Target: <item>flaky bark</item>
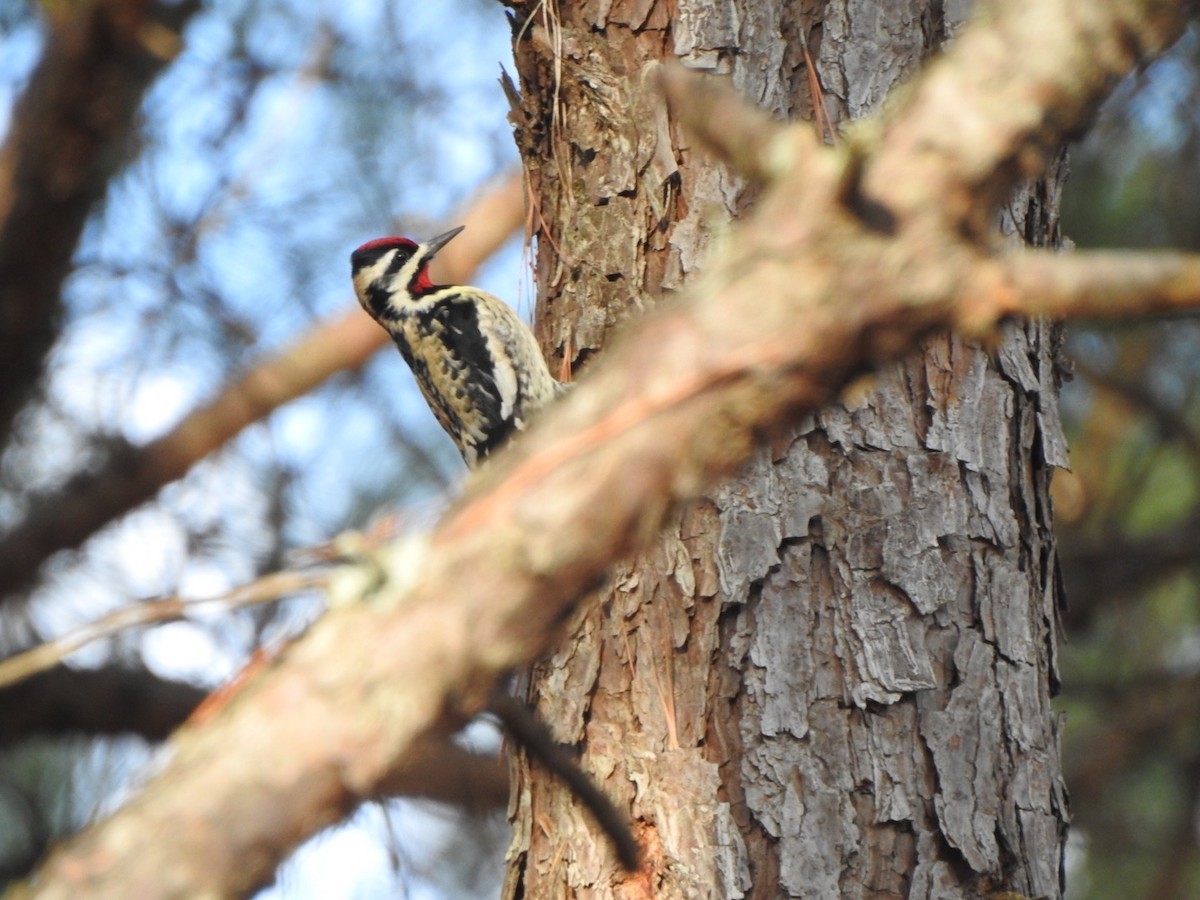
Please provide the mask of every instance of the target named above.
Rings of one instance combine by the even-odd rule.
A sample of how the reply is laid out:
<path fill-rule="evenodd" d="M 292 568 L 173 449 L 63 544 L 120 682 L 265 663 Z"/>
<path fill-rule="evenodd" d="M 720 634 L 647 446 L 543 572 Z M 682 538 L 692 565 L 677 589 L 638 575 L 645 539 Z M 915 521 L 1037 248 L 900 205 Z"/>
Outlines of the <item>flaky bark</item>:
<path fill-rule="evenodd" d="M 923 876 L 933 893 L 993 890 L 989 868 L 999 855 L 998 889 L 1055 878 L 1038 848 L 1059 844 L 1054 768 L 1033 772 L 1030 760 L 1049 752 L 1045 718 L 1002 719 L 1040 706 L 1049 676 L 1044 664 L 1054 595 L 1036 596 L 1022 566 L 1048 579 L 1050 558 L 1028 559 L 1012 546 L 1048 552 L 1047 536 L 1019 532 L 1042 518 L 1031 438 L 1053 453 L 1040 358 L 999 343 L 997 373 L 939 333 L 953 327 L 996 338 L 997 317 L 1016 306 L 1003 252 L 969 232 L 976 209 L 908 208 L 884 186 L 860 193 L 873 165 L 891 154 L 887 136 L 957 70 L 971 71 L 977 62 L 967 32 L 855 147 L 820 149 L 806 129 L 768 128 L 751 170 L 767 174 L 759 199 L 680 299 L 645 316 L 632 336 L 610 346 L 561 405 L 475 476 L 462 500 L 427 539 L 410 539 L 350 566 L 331 590 L 339 604 L 209 721 L 180 731 L 161 770 L 127 806 L 63 847 L 47 862 L 28 892 L 47 897 L 232 895 L 264 883 L 287 848 L 393 780 L 488 699 L 501 677 L 538 654 L 617 558 L 664 545 L 682 595 L 702 607 L 712 579 L 658 533 L 683 513 L 703 492 L 755 460 L 784 458 L 800 435 L 835 439 L 862 425 L 867 444 L 842 446 L 848 471 L 889 477 L 829 510 L 832 530 L 874 515 L 875 531 L 849 536 L 839 569 L 800 499 L 785 533 L 760 543 L 767 575 L 744 583 L 761 598 L 717 620 L 721 658 L 751 661 L 746 671 L 722 665 L 715 691 L 738 731 L 705 730 L 705 748 L 770 736 L 773 748 L 826 741 L 817 724 L 844 728 L 862 755 L 809 755 L 769 780 L 772 796 L 717 794 L 711 805 L 724 829 L 677 834 L 661 824 L 686 824 L 650 780 L 639 781 L 636 810 L 650 868 L 619 886 L 625 895 L 713 891 L 711 851 L 703 870 L 689 867 L 695 845 L 718 851 L 727 886 L 742 891 L 749 878 L 737 840 L 775 842 L 767 816 L 777 809 L 779 833 L 802 837 L 774 862 L 757 854 L 755 889 L 771 895 L 812 873 L 823 887 L 837 877 L 830 860 L 805 851 L 829 831 L 866 835 L 868 860 L 891 828 L 897 866 L 875 871 L 833 849 L 856 891 Z M 1015 46 L 997 57 L 991 77 L 1000 84 L 1025 84 L 1026 104 L 987 111 L 988 134 L 930 135 L 909 143 L 933 153 L 991 155 L 992 169 L 954 187 L 982 205 L 1014 188 L 1014 158 L 1034 169 L 1046 158 L 1020 151 L 1077 126 L 1116 72 L 1110 54 L 1063 58 L 1069 68 L 1028 68 Z M 787 608 L 771 609 L 772 593 L 815 574 L 844 580 L 849 593 L 834 610 L 845 624 L 814 620 L 833 635 L 811 671 L 827 689 L 796 724 L 791 673 L 758 664 L 807 649 L 770 647 L 753 639 L 789 638 L 797 627 Z M 610 786 L 619 767 L 688 784 L 701 799 L 728 773 L 695 751 L 684 693 L 665 682 L 662 730 L 684 750 L 669 773 L 659 757 L 630 759 L 638 731 L 589 732 L 588 765 Z M 804 420 L 862 375 L 907 354 L 924 340 L 948 349 L 920 367 L 936 390 L 915 382 L 905 389 L 947 401 L 911 421 L 919 447 L 902 448 L 906 432 L 870 403 Z M 1125 67 L 1176 37 L 1184 10 L 1132 29 L 1129 20 L 1159 5 L 1103 5 L 1108 26 L 1069 38 L 1108 38 L 1125 49 Z M 904 724 L 927 738 L 920 761 L 949 782 L 913 792 L 901 758 L 869 771 L 842 766 L 838 760 L 872 758 L 871 741 L 895 735 Z M 1019 21 L 1095 22 L 1094 0 L 1013 0 L 993 7 L 995 21 L 978 29 L 979 41 Z M 611 644 L 599 650 L 649 667 L 679 645 L 699 655 L 676 605 L 641 603 L 638 624 L 656 614 L 680 627 L 638 655 Z M 546 893 L 586 880 L 609 891 L 611 871 L 580 871 L 591 835 L 577 833 Z M 928 534 L 919 561 L 901 552 L 908 531 L 950 523 L 979 496 L 992 500 L 943 542 Z M 948 589 L 968 583 L 975 594 L 922 608 L 925 577 Z M 903 826 L 932 815 L 954 850 L 930 846 Z M 869 457 L 878 439 L 911 452 L 903 466 Z M 676 78 L 670 88 L 678 102 L 705 103 L 705 91 Z M 1033 136 L 1019 124 L 1040 101 L 1047 129 Z M 568 824 L 534 810 L 533 827 L 558 833 Z M 804 470 L 813 485 L 842 486 L 830 470 Z M 1015 497 L 991 492 L 991 475 L 1014 478 Z M 525 872 L 549 876 L 531 842 Z M 724 492 L 720 516 L 740 508 L 735 485 Z M 958 801 L 995 795 L 1007 801 L 993 810 Z M 756 570 L 729 568 L 725 594 Z M 978 776 L 965 798 L 954 792 L 968 767 Z M 966 626 L 948 648 L 947 617 Z M 781 625 L 763 630 L 750 618 L 769 613 Z M 1070 84 L 1082 95 L 1066 104 L 1058 88 Z M 907 518 L 887 505 L 912 496 Z M 864 585 L 859 574 L 873 566 L 879 578 Z M 1036 329 L 1021 339 L 1039 351 Z"/>
<path fill-rule="evenodd" d="M 1053 329 L 1037 322 L 1006 328 L 992 355 L 956 337 L 936 337 L 917 355 L 758 452 L 736 479 L 671 522 L 655 549 L 613 570 L 611 588 L 586 605 L 568 637 L 538 672 L 539 710 L 633 819 L 648 856 L 648 872 L 627 882 L 615 875 L 608 849 L 580 832 L 580 807 L 547 773 L 522 761 L 507 896 L 769 896 L 964 895 L 995 890 L 1056 897 L 1066 821 L 1056 719 L 1050 709 L 1059 596 L 1047 490 L 1050 466 L 1066 464 L 1057 414 Z M 527 4 L 531 22 L 516 46 L 525 99 L 518 137 L 545 222 L 538 265 L 542 333 L 554 353 L 585 360 L 607 342 L 612 325 L 685 283 L 707 251 L 707 222 L 738 215 L 746 197 L 736 174 L 697 157 L 641 89 L 645 71 L 677 52 L 688 64 L 728 72 L 741 91 L 787 117 L 812 115 L 814 82 L 826 85 L 825 110 L 839 123 L 868 113 L 944 39 L 941 4 L 918 2 L 880 5 L 872 18 L 836 1 L 796 15 L 793 4 L 689 2 L 672 15 L 665 4 Z M 879 224 L 893 211 L 923 216 L 932 195 L 981 236 L 996 227 L 963 173 L 932 164 L 915 180 L 906 168 L 903 183 L 919 201 L 893 191 Z M 1061 169 L 1055 165 L 1047 183 L 1014 196 L 1005 228 L 1041 245 L 1054 242 Z M 757 159 L 770 130 L 704 105 L 691 110 L 734 157 Z M 977 113 L 957 96 L 947 119 Z M 1034 257 L 1025 263 L 1031 273 L 1054 264 Z M 922 150 L 904 156 L 925 167 Z"/>

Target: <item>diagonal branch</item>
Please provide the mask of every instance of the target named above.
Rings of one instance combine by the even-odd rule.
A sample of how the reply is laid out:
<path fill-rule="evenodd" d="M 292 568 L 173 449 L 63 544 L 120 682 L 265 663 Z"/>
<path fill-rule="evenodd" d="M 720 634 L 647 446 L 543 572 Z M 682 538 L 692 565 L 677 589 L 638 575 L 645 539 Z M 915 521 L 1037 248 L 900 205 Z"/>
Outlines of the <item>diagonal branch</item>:
<path fill-rule="evenodd" d="M 952 51 L 931 64 L 882 121 L 880 151 L 865 169 L 863 194 L 901 219 L 925 219 L 958 228 L 983 240 L 992 232 L 992 208 L 1003 200 L 1019 179 L 1036 176 L 1063 139 L 1082 131 L 1120 76 L 1129 71 L 1138 60 L 1161 52 L 1181 35 L 1192 3 L 1175 0 L 1076 0 L 1048 3 L 1043 0 L 994 0 L 978 3 L 978 19 L 985 27 L 964 29 L 955 39 Z"/>
<path fill-rule="evenodd" d="M 806 162 L 816 159 L 821 145 L 816 135 L 808 128 L 791 129 L 759 109 L 746 105 L 739 96 L 729 91 L 720 79 L 699 79 L 682 66 L 667 66 L 656 70 L 659 86 L 684 127 L 710 152 L 736 170 L 758 182 L 765 182 L 787 175 Z"/>
<path fill-rule="evenodd" d="M 387 340 L 387 334 L 355 306 L 325 322 L 274 357 L 261 360 L 208 404 L 191 413 L 167 435 L 144 446 L 118 445 L 98 470 L 78 476 L 56 492 L 32 498 L 30 514 L 0 538 L 0 597 L 20 589 L 34 577 L 39 567 L 54 552 L 77 547 L 100 528 L 154 496 L 165 485 L 183 476 L 191 467 L 281 405 L 306 393 L 339 371 L 360 368 Z M 437 259 L 442 277 L 451 282 L 466 281 L 477 266 L 491 255 L 523 222 L 523 191 L 520 176 L 515 174 L 477 201 L 461 217 L 469 229 Z"/>

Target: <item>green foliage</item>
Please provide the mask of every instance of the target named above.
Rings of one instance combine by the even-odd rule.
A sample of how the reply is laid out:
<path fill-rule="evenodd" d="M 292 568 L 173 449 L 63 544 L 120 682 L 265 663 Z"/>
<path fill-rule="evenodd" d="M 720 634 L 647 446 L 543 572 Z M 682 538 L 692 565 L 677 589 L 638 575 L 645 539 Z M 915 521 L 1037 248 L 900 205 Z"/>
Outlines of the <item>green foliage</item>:
<path fill-rule="evenodd" d="M 1192 321 L 1180 321 L 1119 328 L 1073 329 L 1068 349 L 1080 362 L 1080 375 L 1063 392 L 1075 472 L 1087 501 L 1087 517 L 1061 528 L 1060 541 L 1070 611 L 1068 641 L 1062 656 L 1064 687 L 1059 706 L 1067 713 L 1065 759 L 1076 833 L 1068 896 L 1092 899 L 1200 896 L 1200 859 L 1194 839 L 1200 786 L 1200 478 L 1200 331 Z M 1200 171 L 1194 166 L 1200 142 L 1198 42 L 1192 33 L 1165 58 L 1122 89 L 1072 158 L 1073 174 L 1063 201 L 1064 232 L 1082 246 L 1200 248 Z"/>

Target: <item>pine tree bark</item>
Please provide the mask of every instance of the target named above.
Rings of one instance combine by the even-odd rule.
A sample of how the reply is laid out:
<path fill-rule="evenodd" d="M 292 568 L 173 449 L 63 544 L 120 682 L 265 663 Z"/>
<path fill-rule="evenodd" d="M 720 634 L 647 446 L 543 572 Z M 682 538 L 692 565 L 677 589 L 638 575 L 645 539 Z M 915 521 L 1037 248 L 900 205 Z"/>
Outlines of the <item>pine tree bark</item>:
<path fill-rule="evenodd" d="M 647 861 L 640 874 L 625 876 L 578 804 L 544 773 L 520 759 L 506 897 L 862 897 L 875 895 L 973 897 L 1008 891 L 1031 897 L 1058 897 L 1067 810 L 1059 763 L 1057 719 L 1052 711 L 1059 593 L 1048 491 L 1049 467 L 1066 463 L 1055 406 L 1054 329 L 1044 322 L 1014 323 L 990 351 L 945 335 L 761 452 L 739 477 L 681 515 L 652 552 L 616 567 L 600 598 L 585 605 L 566 638 L 534 675 L 538 709 L 561 741 L 581 747 L 583 765 L 633 821 Z M 583 369 L 622 323 L 700 270 L 711 237 L 752 200 L 737 175 L 692 153 L 646 79 L 658 62 L 670 59 L 728 75 L 747 98 L 784 117 L 812 119 L 816 83 L 834 126 L 870 112 L 953 32 L 952 4 L 923 0 L 871 5 L 852 0 L 794 4 L 779 0 L 592 0 L 576 3 L 512 3 L 522 99 L 513 119 L 537 207 L 539 334 L 552 357 Z M 1000 223 L 1006 234 L 1038 244 L 1055 243 L 1060 166 L 1012 199 Z"/>

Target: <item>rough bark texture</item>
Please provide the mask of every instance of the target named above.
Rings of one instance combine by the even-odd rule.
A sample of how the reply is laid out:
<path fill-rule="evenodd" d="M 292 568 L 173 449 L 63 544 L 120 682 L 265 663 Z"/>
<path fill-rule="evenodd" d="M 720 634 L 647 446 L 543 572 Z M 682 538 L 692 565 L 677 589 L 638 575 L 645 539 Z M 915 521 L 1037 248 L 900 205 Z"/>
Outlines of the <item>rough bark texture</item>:
<path fill-rule="evenodd" d="M 634 821 L 648 864 L 635 876 L 620 876 L 609 851 L 573 800 L 522 759 L 506 896 L 796 897 L 1058 895 L 1067 811 L 1058 758 L 1058 723 L 1051 709 L 1059 597 L 1047 486 L 1050 466 L 1066 464 L 1055 406 L 1054 331 L 1036 322 L 1011 325 L 991 352 L 946 335 L 759 454 L 740 476 L 681 516 L 652 552 L 616 568 L 603 603 L 588 603 L 555 654 L 535 674 L 540 711 L 564 742 L 580 745 L 584 765 Z M 620 322 L 700 269 L 711 231 L 751 200 L 728 170 L 692 157 L 643 82 L 652 62 L 677 56 L 693 67 L 728 73 L 744 95 L 783 117 L 812 117 L 814 82 L 825 90 L 825 110 L 836 125 L 870 112 L 954 30 L 942 17 L 963 4 L 682 0 L 675 4 L 652 2 L 530 3 L 518 9 L 517 59 L 524 99 L 515 122 L 543 224 L 539 242 L 540 333 L 554 355 L 584 365 Z M 1004 230 L 1038 245 L 1055 241 L 1059 166 L 1046 183 L 1020 192 L 1005 210 Z"/>

